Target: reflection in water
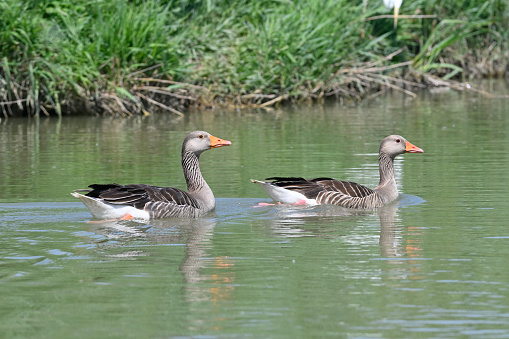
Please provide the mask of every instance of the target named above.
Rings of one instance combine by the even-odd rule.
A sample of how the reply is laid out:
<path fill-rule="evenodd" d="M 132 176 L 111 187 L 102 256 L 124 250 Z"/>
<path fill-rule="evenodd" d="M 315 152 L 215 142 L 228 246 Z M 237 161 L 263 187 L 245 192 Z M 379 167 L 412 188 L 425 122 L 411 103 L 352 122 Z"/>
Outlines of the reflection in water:
<path fill-rule="evenodd" d="M 377 267 L 370 270 L 366 265 L 363 271 L 357 270 L 354 264 L 351 268 L 346 265 L 343 270 L 343 277 L 350 277 L 355 280 L 361 276 L 370 279 L 379 279 L 391 285 L 398 284 L 402 279 L 423 280 L 421 231 L 419 228 L 403 226 L 400 209 L 424 202 L 421 198 L 409 195 L 402 195 L 400 200 L 376 210 L 366 211 L 356 211 L 330 205 L 308 206 L 273 206 L 274 215 L 270 224 L 270 233 L 284 238 L 311 237 L 336 238 L 347 247 L 349 252 L 360 256 L 360 261 L 380 260 L 384 263 L 380 265 L 373 264 L 368 267 Z M 367 257 L 361 253 L 370 253 L 371 249 L 377 240 L 380 249 L 380 257 Z M 374 236 L 373 227 L 377 228 L 379 223 L 379 233 L 378 240 Z"/>
<path fill-rule="evenodd" d="M 222 308 L 224 303 L 231 301 L 235 283 L 234 259 L 224 256 L 211 257 L 208 252 L 212 247 L 213 230 L 218 220 L 214 217 L 197 219 L 161 219 L 146 221 L 127 221 L 123 220 L 94 223 L 89 223 L 91 231 L 104 237 L 102 241 L 102 246 L 114 246 L 118 248 L 129 248 L 113 256 L 117 258 L 124 258 L 153 257 L 158 260 L 157 256 L 167 256 L 169 252 L 154 251 L 154 244 L 165 245 L 185 245 L 185 254 L 179 266 L 184 282 L 181 290 L 170 292 L 179 294 L 183 290 L 183 297 L 189 303 L 189 307 L 195 315 L 188 329 L 204 328 L 215 331 L 220 330 L 227 319 L 223 318 L 215 318 L 211 320 L 208 314 L 199 315 L 204 308 L 209 309 L 211 313 L 218 312 Z M 132 250 L 133 245 L 128 243 L 142 240 L 142 246 L 137 246 L 138 250 Z M 148 241 L 152 244 L 144 245 Z"/>
<path fill-rule="evenodd" d="M 379 243 L 382 258 L 400 258 L 404 259 L 421 257 L 421 250 L 420 230 L 411 227 L 407 228 L 405 241 L 407 245 L 403 245 L 402 230 L 396 226 L 400 217 L 398 212 L 400 208 L 423 203 L 422 198 L 403 194 L 400 200 L 376 210 L 352 210 L 330 205 L 306 206 L 276 206 L 271 228 L 272 233 L 285 238 L 322 236 L 330 236 L 331 232 L 330 227 L 319 227 L 323 225 L 351 222 L 362 219 L 364 225 L 367 217 L 378 216 L 380 228 Z M 365 239 L 357 238 L 349 242 L 360 244 L 365 243 Z M 394 259 L 390 261 L 399 264 Z"/>
<path fill-rule="evenodd" d="M 108 240 L 102 240 L 103 243 L 114 239 L 113 246 L 119 246 L 118 241 L 122 240 L 121 245 L 130 240 L 142 239 L 159 244 L 172 245 L 185 245 L 185 255 L 179 267 L 185 282 L 184 286 L 186 299 L 191 302 L 211 301 L 216 304 L 230 299 L 233 288 L 234 276 L 233 270 L 234 260 L 230 258 L 222 256 L 211 258 L 207 256 L 207 250 L 212 247 L 211 240 L 217 220 L 214 218 L 190 219 L 165 219 L 145 221 L 129 221 L 121 220 L 96 223 L 90 223 L 90 230 L 96 234 L 100 234 Z M 119 258 L 147 256 L 154 254 L 148 251 L 139 251 L 127 250 L 113 256 Z M 211 270 L 211 274 L 205 274 L 201 271 L 207 268 Z"/>
<path fill-rule="evenodd" d="M 381 209 L 378 214 L 380 221 L 380 238 L 379 243 L 382 256 L 390 258 L 393 257 L 399 257 L 403 256 L 404 252 L 401 243 L 401 237 L 397 237 L 396 222 L 398 207 L 394 205 L 389 205 Z"/>

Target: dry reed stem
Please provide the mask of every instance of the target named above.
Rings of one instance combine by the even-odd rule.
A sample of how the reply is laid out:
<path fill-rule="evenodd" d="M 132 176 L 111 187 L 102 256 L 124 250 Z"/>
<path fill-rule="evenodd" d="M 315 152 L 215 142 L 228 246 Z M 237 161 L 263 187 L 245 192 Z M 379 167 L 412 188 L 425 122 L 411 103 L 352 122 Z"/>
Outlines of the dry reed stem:
<path fill-rule="evenodd" d="M 384 61 L 387 61 L 392 60 L 393 57 L 401 53 L 407 49 L 407 47 L 405 46 L 392 53 L 389 54 L 378 60 L 374 60 L 376 61 L 366 63 L 365 67 L 371 67 L 376 65 Z"/>
<path fill-rule="evenodd" d="M 140 93 L 138 93 L 138 95 L 149 102 L 162 108 L 180 116 L 181 117 L 185 116 L 184 115 L 184 114 L 173 108 L 156 101 Z"/>
<path fill-rule="evenodd" d="M 397 82 L 413 86 L 422 88 L 426 88 L 427 86 L 420 83 L 415 82 L 397 78 L 375 73 L 376 74 L 370 74 L 370 76 L 374 76 L 389 80 L 395 82 Z"/>
<path fill-rule="evenodd" d="M 405 93 L 415 98 L 418 96 L 414 93 L 410 91 L 400 87 L 392 84 L 389 82 L 384 81 L 377 79 L 371 78 L 368 76 L 359 74 L 356 76 L 367 81 L 372 81 L 383 85 L 394 89 Z"/>
<path fill-rule="evenodd" d="M 15 104 L 19 104 L 18 105 L 19 108 L 23 108 L 22 104 L 21 106 L 21 102 L 29 101 L 28 100 L 28 98 L 24 98 L 26 99 L 19 99 L 12 101 L 4 102 L 0 102 L 0 105 L 5 106 L 3 105 L 7 106 Z"/>
<path fill-rule="evenodd" d="M 146 86 L 138 87 L 136 86 L 132 88 L 134 89 L 132 90 L 137 91 L 143 90 L 148 91 L 155 93 L 166 95 L 174 97 L 181 99 L 192 101 L 196 101 L 198 99 L 188 96 L 186 96 L 170 92 L 167 88 L 163 87 L 150 86 Z"/>
<path fill-rule="evenodd" d="M 264 103 L 263 104 L 255 105 L 255 107 L 266 107 L 274 104 L 278 102 L 288 98 L 288 95 L 284 94 L 286 95 L 283 95 L 271 100 Z"/>
<path fill-rule="evenodd" d="M 387 66 L 380 67 L 360 68 L 350 68 L 339 70 L 338 69 L 337 74 L 343 74 L 347 73 L 352 74 L 367 73 L 380 72 L 396 68 L 407 66 L 412 64 L 412 61 L 408 61 L 404 62 Z"/>

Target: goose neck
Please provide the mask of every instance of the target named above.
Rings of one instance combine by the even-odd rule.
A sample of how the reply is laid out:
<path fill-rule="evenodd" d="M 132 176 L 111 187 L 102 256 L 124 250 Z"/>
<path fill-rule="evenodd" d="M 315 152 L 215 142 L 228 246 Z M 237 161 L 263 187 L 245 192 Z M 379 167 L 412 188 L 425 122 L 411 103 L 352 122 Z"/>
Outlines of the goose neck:
<path fill-rule="evenodd" d="M 389 184 L 395 183 L 394 168 L 393 161 L 394 163 L 394 158 L 382 152 L 380 152 L 379 157 L 379 169 L 380 179 L 379 186 L 383 186 Z"/>
<path fill-rule="evenodd" d="M 379 161 L 380 183 L 374 190 L 378 193 L 383 202 L 386 203 L 395 200 L 399 195 L 395 179 L 394 172 L 394 168 L 393 164 L 394 158 L 384 153 L 380 152 L 379 157 Z"/>
<path fill-rule="evenodd" d="M 187 184 L 187 188 L 189 193 L 200 191 L 204 189 L 208 189 L 208 186 L 203 177 L 200 170 L 199 161 L 199 156 L 193 152 L 183 151 L 182 156 L 182 166 L 185 179 Z"/>

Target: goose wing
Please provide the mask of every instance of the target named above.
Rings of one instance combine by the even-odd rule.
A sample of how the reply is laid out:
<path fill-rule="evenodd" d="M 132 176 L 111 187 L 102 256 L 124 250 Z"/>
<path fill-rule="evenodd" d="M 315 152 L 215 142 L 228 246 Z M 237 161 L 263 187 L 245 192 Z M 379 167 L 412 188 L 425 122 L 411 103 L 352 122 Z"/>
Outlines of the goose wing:
<path fill-rule="evenodd" d="M 167 206 L 174 205 L 183 206 L 195 208 L 199 208 L 198 201 L 187 192 L 177 188 L 169 187 L 161 187 L 139 184 L 126 185 L 112 184 L 95 184 L 88 186 L 92 189 L 86 195 L 90 197 L 98 198 L 109 204 L 116 205 L 128 205 L 140 209 L 144 209 L 147 204 L 154 203 L 162 204 Z"/>
<path fill-rule="evenodd" d="M 342 181 L 329 178 L 317 178 L 312 180 L 322 187 L 324 189 L 319 192 L 316 198 L 316 201 L 321 204 L 331 204 L 349 208 L 373 208 L 381 206 L 383 203 L 378 194 L 372 189 L 354 182 Z"/>
<path fill-rule="evenodd" d="M 291 191 L 297 192 L 303 195 L 308 199 L 313 199 L 319 204 L 331 204 L 351 208 L 370 208 L 379 206 L 381 203 L 380 198 L 374 190 L 354 182 L 342 181 L 330 178 L 324 177 L 310 179 L 306 179 L 299 177 L 272 177 L 265 180 L 274 180 L 269 184 Z"/>
<path fill-rule="evenodd" d="M 324 177 L 310 179 L 306 179 L 299 177 L 272 177 L 265 180 L 272 180 L 271 184 L 293 191 L 297 191 L 305 196 L 309 199 L 316 199 L 319 193 L 326 191 L 329 192 L 334 192 L 351 197 L 363 198 L 374 193 L 373 190 L 365 186 L 352 182 L 342 181 L 330 178 Z"/>
<path fill-rule="evenodd" d="M 359 198 L 363 198 L 368 196 L 374 193 L 374 190 L 363 185 L 354 182 L 342 181 L 330 178 L 316 178 L 309 180 L 320 186 L 324 190 L 330 192 L 336 192 L 352 197 Z"/>
<path fill-rule="evenodd" d="M 277 186 L 290 191 L 294 191 L 299 193 L 303 195 L 308 199 L 315 199 L 319 192 L 324 188 L 317 183 L 311 180 L 305 179 L 301 177 L 271 177 L 264 180 L 269 180 L 271 185 Z"/>

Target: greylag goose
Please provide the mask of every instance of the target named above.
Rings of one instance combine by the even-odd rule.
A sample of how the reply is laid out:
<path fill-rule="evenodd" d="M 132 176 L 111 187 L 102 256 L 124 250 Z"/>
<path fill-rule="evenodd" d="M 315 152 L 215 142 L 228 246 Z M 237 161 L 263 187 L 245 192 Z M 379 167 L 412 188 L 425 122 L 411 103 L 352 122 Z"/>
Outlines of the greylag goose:
<path fill-rule="evenodd" d="M 307 204 L 311 205 L 324 204 L 338 205 L 346 208 L 365 209 L 380 207 L 395 200 L 399 195 L 394 175 L 393 161 L 396 156 L 405 153 L 420 153 L 424 151 L 397 135 L 391 135 L 382 140 L 379 151 L 379 163 L 380 181 L 378 186 L 373 189 L 353 182 L 342 181 L 324 177 L 311 179 L 306 179 L 298 177 L 274 177 L 265 179 L 273 181 L 265 181 L 251 180 L 252 182 L 260 184 L 272 199 L 281 203 L 292 204 Z"/>
<path fill-rule="evenodd" d="M 215 199 L 212 191 L 202 176 L 199 165 L 199 157 L 202 152 L 214 148 L 231 145 L 230 141 L 219 139 L 203 131 L 194 131 L 187 135 L 182 146 L 182 166 L 187 185 L 188 192 L 172 187 L 159 187 L 141 184 L 122 185 L 116 184 L 95 184 L 88 186 L 92 189 L 77 190 L 71 194 L 81 200 L 90 211 L 93 216 L 98 219 L 115 219 L 119 218 L 126 219 L 136 218 L 145 219 L 151 219 L 173 217 L 183 217 L 192 218 L 199 217 L 215 209 Z M 85 195 L 76 192 L 79 191 L 87 191 Z"/>

